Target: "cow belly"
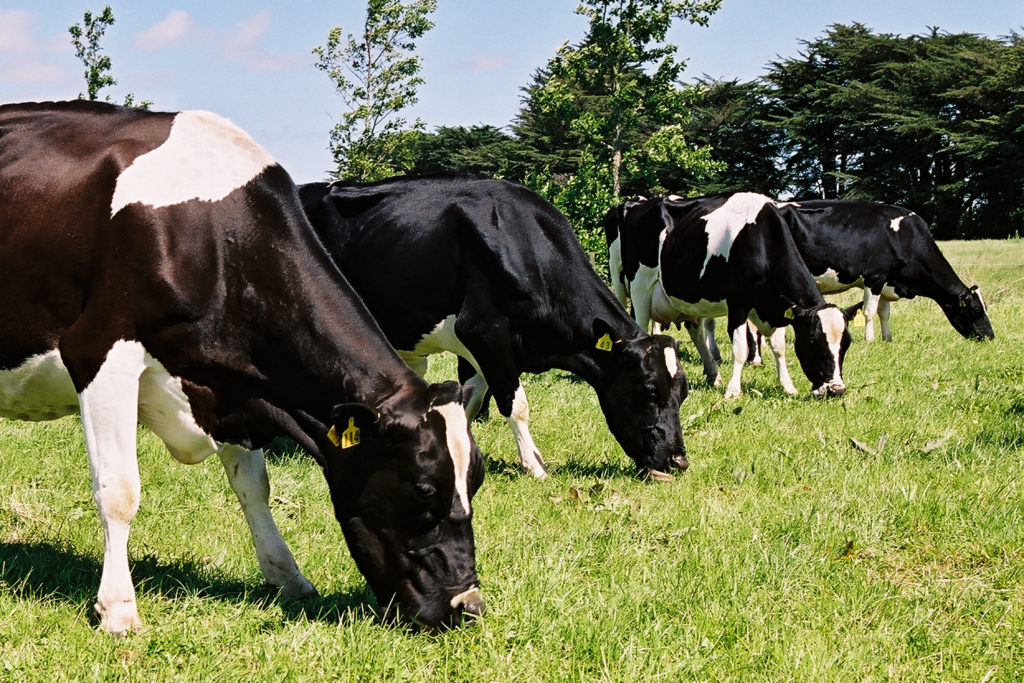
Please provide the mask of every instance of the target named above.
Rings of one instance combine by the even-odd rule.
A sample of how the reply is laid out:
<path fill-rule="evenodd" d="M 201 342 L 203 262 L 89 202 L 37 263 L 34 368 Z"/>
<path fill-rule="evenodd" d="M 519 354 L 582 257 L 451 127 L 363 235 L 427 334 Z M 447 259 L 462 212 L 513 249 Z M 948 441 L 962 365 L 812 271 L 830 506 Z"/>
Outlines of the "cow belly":
<path fill-rule="evenodd" d="M 146 365 L 139 376 L 138 409 L 139 421 L 148 427 L 162 439 L 173 456 L 182 462 L 195 463 L 216 451 L 217 446 L 214 440 L 197 425 L 193 418 L 187 397 L 182 389 L 180 379 L 171 376 L 160 363 L 146 353 Z M 17 368 L 0 371 L 0 416 L 12 419 L 35 421 L 50 420 L 79 412 L 80 406 L 78 394 L 57 350 L 31 357 Z M 125 397 L 111 397 L 113 401 L 123 401 Z M 117 344 L 139 344 L 120 340 Z"/>
<path fill-rule="evenodd" d="M 722 317 L 728 314 L 727 301 L 710 301 L 703 298 L 695 302 L 690 302 L 668 295 L 659 284 L 655 297 L 655 309 L 660 312 L 654 319 L 665 318 L 665 322 L 692 321 L 702 318 L 709 318 Z"/>
<path fill-rule="evenodd" d="M 78 395 L 57 350 L 31 357 L 16 369 L 0 370 L 0 416 L 13 419 L 36 421 L 50 420 L 79 412 Z"/>
<path fill-rule="evenodd" d="M 858 278 L 855 282 L 845 283 L 841 282 L 838 273 L 833 269 L 829 268 L 823 274 L 814 276 L 815 281 L 820 291 L 825 294 L 839 293 L 855 287 L 864 288 L 864 278 Z"/>
<path fill-rule="evenodd" d="M 412 350 L 399 350 L 398 354 L 407 364 L 414 368 L 428 356 L 446 351 L 464 358 L 468 361 L 479 371 L 479 366 L 469 351 L 455 333 L 456 315 L 449 315 L 435 326 L 430 332 L 424 335 Z"/>

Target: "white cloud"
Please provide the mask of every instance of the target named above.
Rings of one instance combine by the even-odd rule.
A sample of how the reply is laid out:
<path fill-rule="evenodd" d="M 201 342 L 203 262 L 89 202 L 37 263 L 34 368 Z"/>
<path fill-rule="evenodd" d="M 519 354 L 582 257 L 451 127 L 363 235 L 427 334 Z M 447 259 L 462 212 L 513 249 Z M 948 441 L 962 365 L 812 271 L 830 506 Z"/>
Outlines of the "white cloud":
<path fill-rule="evenodd" d="M 68 76 L 68 70 L 61 58 L 64 54 L 71 54 L 70 41 L 54 42 L 42 42 L 36 39 L 36 24 L 39 14 L 20 10 L 11 11 L 0 11 L 0 81 L 13 83 L 52 84 L 60 82 Z"/>
<path fill-rule="evenodd" d="M 264 36 L 271 24 L 270 11 L 263 10 L 242 22 L 235 30 L 222 38 L 219 54 L 221 59 L 242 61 L 248 68 L 258 72 L 275 72 L 306 65 L 309 60 L 305 55 L 282 56 L 271 54 L 262 47 Z"/>
<path fill-rule="evenodd" d="M 164 19 L 150 27 L 136 34 L 133 43 L 134 47 L 141 49 L 158 49 L 166 47 L 182 45 L 189 37 L 195 27 L 195 23 L 187 12 L 180 10 L 172 10 Z"/>

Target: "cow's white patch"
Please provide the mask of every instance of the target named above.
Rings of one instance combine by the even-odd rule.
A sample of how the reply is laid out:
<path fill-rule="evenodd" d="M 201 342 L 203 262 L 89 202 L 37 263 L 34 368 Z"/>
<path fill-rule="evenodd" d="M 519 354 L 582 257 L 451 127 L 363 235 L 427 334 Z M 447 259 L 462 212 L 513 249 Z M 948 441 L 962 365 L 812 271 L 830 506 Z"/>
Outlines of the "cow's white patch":
<path fill-rule="evenodd" d="M 823 274 L 814 276 L 815 281 L 819 290 L 824 293 L 836 293 L 845 291 L 854 287 L 863 287 L 863 278 L 859 278 L 855 281 L 850 283 L 845 283 L 841 281 L 837 272 L 833 268 L 828 268 Z"/>
<path fill-rule="evenodd" d="M 448 451 L 453 463 L 456 494 L 466 514 L 470 513 L 470 505 L 468 491 L 468 473 L 471 457 L 471 446 L 469 435 L 468 423 L 464 408 L 459 404 L 454 402 L 432 408 L 444 418 Z"/>
<path fill-rule="evenodd" d="M 708 245 L 700 276 L 703 276 L 711 256 L 720 256 L 728 260 L 731 249 L 738 236 L 747 225 L 753 224 L 764 205 L 773 202 L 768 197 L 755 193 L 744 192 L 732 195 L 722 206 L 702 218 L 706 222 L 705 231 L 708 236 Z"/>
<path fill-rule="evenodd" d="M 165 444 L 172 456 L 183 463 L 193 464 L 201 461 L 216 451 L 219 445 L 195 422 L 188 399 L 183 390 L 180 378 L 170 375 L 161 363 L 147 353 L 145 357 L 146 368 L 139 380 L 139 420 L 153 431 Z"/>
<path fill-rule="evenodd" d="M 890 222 L 890 227 L 894 232 L 898 232 L 901 226 L 902 221 L 904 220 L 905 216 L 898 216 L 900 217 L 893 218 Z"/>
<path fill-rule="evenodd" d="M 625 306 L 629 292 L 622 276 L 623 265 L 621 253 L 622 239 L 620 234 L 610 243 L 608 248 L 609 252 L 609 273 L 613 290 L 618 300 Z"/>
<path fill-rule="evenodd" d="M 817 313 L 833 359 L 833 378 L 823 386 L 828 386 L 834 389 L 844 387 L 840 366 L 840 350 L 843 333 L 846 327 L 846 321 L 841 311 L 833 306 L 819 310 Z"/>
<path fill-rule="evenodd" d="M 514 394 L 510 414 L 507 419 L 512 429 L 520 455 L 521 465 L 537 478 L 546 478 L 547 473 L 539 452 L 528 429 L 529 413 L 529 405 L 524 391 L 521 384 L 518 384 Z"/>
<path fill-rule="evenodd" d="M 79 412 L 78 398 L 70 376 L 56 349 L 46 353 L 33 356 L 16 368 L 0 371 L 0 416 L 13 419 L 38 421 L 54 419 Z"/>
<path fill-rule="evenodd" d="M 230 121 L 212 113 L 200 111 L 184 111 L 175 116 L 167 140 L 155 149 L 138 157 L 118 177 L 111 203 L 111 217 L 128 204 L 141 203 L 155 208 L 179 204 L 191 200 L 216 201 L 249 182 L 267 167 L 275 163 L 273 158 L 247 134 Z"/>
<path fill-rule="evenodd" d="M 437 324 L 431 331 L 424 335 L 412 350 L 399 350 L 398 354 L 406 363 L 415 369 L 415 364 L 430 355 L 446 351 L 456 354 L 466 359 L 479 371 L 479 367 L 472 355 L 455 333 L 456 316 L 453 314 L 448 316 Z"/>
<path fill-rule="evenodd" d="M 675 377 L 678 373 L 678 361 L 676 357 L 675 349 L 667 346 L 664 351 L 666 367 L 671 377 Z"/>
<path fill-rule="evenodd" d="M 675 322 L 680 320 L 695 321 L 700 318 L 711 318 L 724 317 L 728 315 L 728 308 L 726 299 L 711 301 L 703 298 L 696 302 L 688 302 L 664 293 L 664 301 L 660 305 L 669 307 L 672 312 L 664 317 L 673 317 L 668 322 Z"/>

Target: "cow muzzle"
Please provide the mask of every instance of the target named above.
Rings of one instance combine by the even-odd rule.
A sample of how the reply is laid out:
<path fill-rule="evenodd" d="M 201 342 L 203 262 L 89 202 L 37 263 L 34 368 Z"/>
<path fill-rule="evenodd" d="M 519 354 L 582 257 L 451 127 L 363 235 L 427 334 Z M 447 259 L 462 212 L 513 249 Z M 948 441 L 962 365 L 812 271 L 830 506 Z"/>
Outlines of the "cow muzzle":
<path fill-rule="evenodd" d="M 479 587 L 473 587 L 451 598 L 450 606 L 457 611 L 461 609 L 463 615 L 470 618 L 471 620 L 483 615 L 486 610 L 481 591 Z"/>
<path fill-rule="evenodd" d="M 823 384 L 817 388 L 812 390 L 811 394 L 819 398 L 832 397 L 839 397 L 846 393 L 847 388 L 844 383 L 834 381 Z"/>

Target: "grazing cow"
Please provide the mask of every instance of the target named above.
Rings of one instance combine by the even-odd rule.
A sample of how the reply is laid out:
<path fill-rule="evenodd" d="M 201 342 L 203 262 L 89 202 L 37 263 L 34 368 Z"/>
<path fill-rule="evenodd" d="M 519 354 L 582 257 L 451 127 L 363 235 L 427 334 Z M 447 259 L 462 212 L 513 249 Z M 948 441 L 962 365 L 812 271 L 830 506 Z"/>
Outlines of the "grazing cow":
<path fill-rule="evenodd" d="M 401 361 L 309 227 L 290 177 L 262 148 L 229 121 L 206 112 L 154 113 L 97 103 L 75 102 L 0 106 L 0 417 L 43 421 L 80 411 L 105 548 L 96 608 L 103 630 L 121 634 L 141 626 L 127 556 L 128 529 L 141 501 L 135 424 L 148 425 L 178 461 L 194 464 L 216 452 L 244 510 L 264 577 L 286 596 L 316 593 L 280 536 L 268 509 L 269 482 L 260 446 L 279 435 L 295 439 L 323 468 L 337 517 L 356 563 L 386 611 L 429 627 L 448 627 L 483 609 L 475 568 L 470 500 L 483 479 L 482 460 L 467 428 L 461 387 L 455 383 L 428 385 Z"/>
<path fill-rule="evenodd" d="M 468 384 L 475 390 L 467 412 L 471 418 L 479 409 L 489 386 L 499 411 L 512 426 L 523 467 L 538 477 L 547 471 L 528 429 L 529 409 L 519 376 L 558 368 L 570 371 L 594 387 L 612 434 L 642 471 L 657 479 L 687 465 L 678 409 L 688 390 L 685 375 L 677 365 L 677 345 L 670 337 L 644 334 L 592 269 L 568 222 L 553 206 L 526 188 L 504 181 L 439 176 L 422 178 L 396 178 L 375 183 L 311 184 L 299 187 L 310 221 L 339 266 L 375 316 L 386 336 L 412 367 L 424 373 L 428 355 L 447 350 L 469 361 L 476 373 Z"/>
<path fill-rule="evenodd" d="M 746 320 L 748 316 L 770 341 L 781 383 L 786 393 L 797 394 L 784 361 L 784 335 L 773 332 L 787 325 L 793 325 L 797 356 L 816 396 L 840 395 L 846 391 L 840 368 L 850 341 L 845 313 L 824 301 L 801 258 L 773 201 L 755 193 L 740 194 L 692 199 L 670 198 L 636 202 L 606 216 L 606 234 L 610 245 L 616 244 L 622 262 L 620 281 L 630 295 L 636 320 L 644 328 L 651 320 L 664 324 L 688 322 L 687 329 L 701 356 L 707 380 L 717 386 L 722 381 L 707 345 L 703 326 L 696 324 L 700 319 L 727 315 L 735 366 L 725 396 L 739 396 L 741 371 L 748 353 Z M 618 228 L 607 226 L 619 219 Z"/>
<path fill-rule="evenodd" d="M 967 287 L 956 274 L 937 246 L 924 219 L 906 209 L 863 200 L 815 200 L 780 204 L 780 211 L 788 223 L 794 240 L 820 289 L 827 294 L 858 287 L 864 289 L 865 340 L 872 341 L 874 337 L 874 319 L 877 313 L 881 326 L 882 339 L 892 341 L 889 323 L 890 303 L 900 298 L 912 298 L 919 295 L 934 299 L 955 329 L 966 338 L 974 340 L 993 339 L 994 333 L 978 286 Z"/>

